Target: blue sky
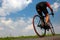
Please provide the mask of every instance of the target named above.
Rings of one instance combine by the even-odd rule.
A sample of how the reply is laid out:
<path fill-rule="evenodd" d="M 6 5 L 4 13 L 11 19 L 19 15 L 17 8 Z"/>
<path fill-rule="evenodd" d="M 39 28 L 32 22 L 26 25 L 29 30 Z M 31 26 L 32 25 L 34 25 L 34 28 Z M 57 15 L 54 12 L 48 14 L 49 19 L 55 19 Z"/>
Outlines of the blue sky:
<path fill-rule="evenodd" d="M 42 1 L 42 0 L 28 0 L 29 1 L 25 0 L 0 0 L 0 37 L 11 36 L 17 36 L 30 35 L 35 35 L 32 25 L 32 19 L 35 14 L 37 14 L 36 9 L 35 8 L 37 3 Z M 56 33 L 60 33 L 59 28 L 60 30 L 60 17 L 59 19 L 60 15 L 60 1 L 58 0 L 43 0 L 44 1 L 46 1 L 50 3 L 54 11 L 55 17 L 54 15 L 54 19 L 51 15 L 51 21 L 54 26 L 55 31 Z M 50 12 L 50 11 L 49 10 L 49 12 Z M 29 34 L 28 35 L 28 33 L 29 33 Z"/>

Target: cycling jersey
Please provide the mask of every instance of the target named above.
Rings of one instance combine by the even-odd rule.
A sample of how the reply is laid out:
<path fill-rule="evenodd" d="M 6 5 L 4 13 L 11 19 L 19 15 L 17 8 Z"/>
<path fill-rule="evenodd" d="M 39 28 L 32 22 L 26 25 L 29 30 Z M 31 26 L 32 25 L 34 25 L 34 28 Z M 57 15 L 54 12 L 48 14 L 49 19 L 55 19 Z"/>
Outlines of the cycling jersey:
<path fill-rule="evenodd" d="M 47 2 L 40 2 L 36 5 L 36 9 L 39 15 L 42 16 L 43 16 L 42 11 L 46 16 L 47 12 L 48 14 L 47 7 L 50 8 L 51 12 L 53 12 L 53 11 L 49 3 Z"/>

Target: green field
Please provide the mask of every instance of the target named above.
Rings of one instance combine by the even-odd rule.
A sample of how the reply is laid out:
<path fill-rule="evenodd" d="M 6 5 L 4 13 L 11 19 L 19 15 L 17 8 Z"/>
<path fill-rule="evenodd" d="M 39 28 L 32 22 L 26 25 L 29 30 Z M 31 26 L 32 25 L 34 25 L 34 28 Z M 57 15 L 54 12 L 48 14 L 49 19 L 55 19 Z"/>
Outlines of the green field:
<path fill-rule="evenodd" d="M 38 38 L 38 36 L 21 36 L 17 37 L 10 37 L 0 38 L 0 40 L 10 40 L 17 39 L 21 39 L 24 38 L 22 39 L 27 38 Z M 60 36 L 60 34 L 56 34 L 55 36 Z M 51 35 L 45 35 L 48 36 L 53 36 Z"/>

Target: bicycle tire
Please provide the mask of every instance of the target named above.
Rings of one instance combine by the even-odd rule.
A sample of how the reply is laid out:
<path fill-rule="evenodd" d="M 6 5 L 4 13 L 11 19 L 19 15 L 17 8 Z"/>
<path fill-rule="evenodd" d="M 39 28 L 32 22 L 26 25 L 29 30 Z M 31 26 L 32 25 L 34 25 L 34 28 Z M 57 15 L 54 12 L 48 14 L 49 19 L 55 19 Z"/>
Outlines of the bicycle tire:
<path fill-rule="evenodd" d="M 50 28 L 52 35 L 55 35 L 54 27 L 53 26 L 50 20 Z"/>
<path fill-rule="evenodd" d="M 44 28 L 44 33 L 41 35 L 38 33 L 34 23 L 34 21 L 36 17 L 40 18 L 40 16 L 38 15 L 34 15 L 33 20 L 33 27 L 36 34 L 40 37 L 44 37 L 46 34 L 46 30 Z M 40 20 L 39 19 L 39 21 L 40 21 Z"/>

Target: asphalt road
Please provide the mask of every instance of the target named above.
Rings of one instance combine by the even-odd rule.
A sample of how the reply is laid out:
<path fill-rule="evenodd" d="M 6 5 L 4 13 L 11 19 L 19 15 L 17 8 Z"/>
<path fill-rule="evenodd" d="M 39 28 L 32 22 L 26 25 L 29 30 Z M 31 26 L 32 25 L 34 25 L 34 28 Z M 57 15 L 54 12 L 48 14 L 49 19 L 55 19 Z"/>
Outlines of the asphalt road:
<path fill-rule="evenodd" d="M 36 38 L 22 38 L 12 39 L 15 40 L 60 40 L 60 36 L 50 36 L 52 37 L 48 37 Z"/>

